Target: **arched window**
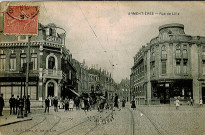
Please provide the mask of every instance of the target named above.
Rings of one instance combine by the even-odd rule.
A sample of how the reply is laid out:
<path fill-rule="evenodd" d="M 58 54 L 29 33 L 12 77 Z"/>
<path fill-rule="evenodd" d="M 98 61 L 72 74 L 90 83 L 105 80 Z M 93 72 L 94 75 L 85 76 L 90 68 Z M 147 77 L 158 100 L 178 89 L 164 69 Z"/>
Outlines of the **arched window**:
<path fill-rule="evenodd" d="M 49 36 L 52 36 L 53 34 L 53 29 L 51 28 L 49 28 Z"/>
<path fill-rule="evenodd" d="M 52 69 L 56 68 L 55 65 L 55 58 L 51 56 L 50 58 L 49 56 L 48 63 L 48 69 Z"/>

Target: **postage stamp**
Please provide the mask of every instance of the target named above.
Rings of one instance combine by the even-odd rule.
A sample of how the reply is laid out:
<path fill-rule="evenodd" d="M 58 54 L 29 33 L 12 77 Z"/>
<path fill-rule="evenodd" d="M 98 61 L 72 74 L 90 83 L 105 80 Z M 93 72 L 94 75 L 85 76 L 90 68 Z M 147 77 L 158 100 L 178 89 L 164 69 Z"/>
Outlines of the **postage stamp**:
<path fill-rule="evenodd" d="M 38 15 L 39 11 L 37 6 L 9 6 L 6 13 L 5 12 L 4 21 L 4 33 L 6 34 L 10 34 L 33 35 L 37 35 L 38 33 Z"/>

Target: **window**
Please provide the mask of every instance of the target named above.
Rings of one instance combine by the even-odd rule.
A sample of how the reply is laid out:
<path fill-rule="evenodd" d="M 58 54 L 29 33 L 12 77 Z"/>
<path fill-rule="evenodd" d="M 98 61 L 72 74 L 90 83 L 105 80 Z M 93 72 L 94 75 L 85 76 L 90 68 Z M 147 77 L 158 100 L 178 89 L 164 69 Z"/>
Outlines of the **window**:
<path fill-rule="evenodd" d="M 69 72 L 69 78 L 71 81 L 72 74 L 70 69 Z"/>
<path fill-rule="evenodd" d="M 205 75 L 205 61 L 203 61 L 202 65 L 203 64 L 202 66 L 203 70 L 202 68 L 203 72 L 203 75 Z"/>
<path fill-rule="evenodd" d="M 183 45 L 183 58 L 188 58 L 187 53 L 187 45 Z"/>
<path fill-rule="evenodd" d="M 180 74 L 180 61 L 177 61 L 176 64 L 176 73 L 179 74 Z"/>
<path fill-rule="evenodd" d="M 181 57 L 181 54 L 180 45 L 176 45 L 176 57 L 179 58 Z"/>
<path fill-rule="evenodd" d="M 183 73 L 186 74 L 187 74 L 188 70 L 187 72 L 187 60 L 184 60 L 183 65 Z"/>
<path fill-rule="evenodd" d="M 26 54 L 22 54 L 20 56 L 20 60 L 21 64 L 20 65 L 22 69 L 24 63 L 26 63 Z"/>
<path fill-rule="evenodd" d="M 161 59 L 166 60 L 167 58 L 167 54 L 165 45 L 163 45 L 161 49 Z"/>
<path fill-rule="evenodd" d="M 35 53 L 33 53 L 31 57 L 31 62 L 33 62 L 33 70 L 37 70 L 37 54 Z"/>
<path fill-rule="evenodd" d="M 49 56 L 48 63 L 48 69 L 54 69 L 55 65 L 55 58 L 51 56 L 50 58 Z"/>
<path fill-rule="evenodd" d="M 202 55 L 205 55 L 205 46 L 203 46 L 202 49 Z"/>
<path fill-rule="evenodd" d="M 11 54 L 10 59 L 10 70 L 16 70 L 16 55 L 15 54 Z"/>
<path fill-rule="evenodd" d="M 152 76 L 156 75 L 155 74 L 155 62 L 152 62 L 151 65 Z"/>
<path fill-rule="evenodd" d="M 53 34 L 53 29 L 51 28 L 49 28 L 49 36 L 52 36 Z"/>
<path fill-rule="evenodd" d="M 0 57 L 0 70 L 1 70 L 5 71 L 6 67 L 5 69 L 5 62 L 6 58 L 5 54 L 1 54 Z"/>
<path fill-rule="evenodd" d="M 166 47 L 164 46 L 162 46 L 162 52 L 161 50 L 162 55 L 166 54 Z"/>
<path fill-rule="evenodd" d="M 162 61 L 162 74 L 166 74 L 166 61 Z"/>

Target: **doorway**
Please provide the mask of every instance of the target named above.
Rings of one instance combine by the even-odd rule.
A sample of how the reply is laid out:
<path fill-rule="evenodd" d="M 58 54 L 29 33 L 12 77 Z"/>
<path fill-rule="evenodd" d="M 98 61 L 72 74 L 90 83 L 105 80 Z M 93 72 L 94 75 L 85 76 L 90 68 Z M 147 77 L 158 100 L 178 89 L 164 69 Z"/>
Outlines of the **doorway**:
<path fill-rule="evenodd" d="M 202 87 L 202 98 L 204 104 L 205 102 L 205 87 Z"/>
<path fill-rule="evenodd" d="M 53 82 L 49 82 L 48 85 L 48 95 L 46 96 L 48 96 L 51 97 L 49 96 L 54 97 L 54 83 Z"/>

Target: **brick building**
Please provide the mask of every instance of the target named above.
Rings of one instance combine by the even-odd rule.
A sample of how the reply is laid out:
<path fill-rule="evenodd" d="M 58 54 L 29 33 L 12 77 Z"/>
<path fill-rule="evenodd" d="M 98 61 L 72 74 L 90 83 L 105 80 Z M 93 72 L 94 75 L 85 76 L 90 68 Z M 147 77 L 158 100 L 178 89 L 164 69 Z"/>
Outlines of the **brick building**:
<path fill-rule="evenodd" d="M 201 98 L 205 101 L 205 62 L 205 37 L 197 36 L 192 36 L 185 34 L 184 29 L 184 25 L 174 23 L 176 24 L 167 24 L 159 27 L 159 35 L 151 40 L 147 45 L 142 47 L 134 57 L 134 65 L 131 69 L 130 82 L 131 86 L 132 96 L 136 98 L 138 104 L 168 104 L 172 104 L 176 98 L 180 98 L 181 103 L 185 103 L 192 98 L 194 99 L 195 103 L 199 103 L 199 99 Z"/>
<path fill-rule="evenodd" d="M 38 36 L 31 36 L 30 59 L 31 63 L 29 74 L 29 85 L 28 94 L 31 98 L 31 106 L 38 106 L 42 104 L 46 96 L 57 96 L 60 100 L 63 96 L 69 95 L 68 88 L 74 89 L 77 85 L 76 80 L 76 70 L 73 66 L 71 60 L 72 60 L 72 56 L 68 49 L 65 46 L 65 32 L 57 32 L 58 27 L 54 24 L 43 25 L 39 23 L 38 32 Z M 4 93 L 4 98 L 7 102 L 13 93 L 16 96 L 21 94 L 21 92 L 23 96 L 25 92 L 25 86 L 26 74 L 24 70 L 24 66 L 26 62 L 27 54 L 28 36 L 22 36 L 4 35 L 1 31 L 0 56 L 0 64 L 1 62 L 0 71 L 0 93 Z M 5 103 L 8 105 L 8 102 Z"/>

